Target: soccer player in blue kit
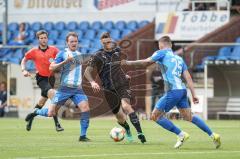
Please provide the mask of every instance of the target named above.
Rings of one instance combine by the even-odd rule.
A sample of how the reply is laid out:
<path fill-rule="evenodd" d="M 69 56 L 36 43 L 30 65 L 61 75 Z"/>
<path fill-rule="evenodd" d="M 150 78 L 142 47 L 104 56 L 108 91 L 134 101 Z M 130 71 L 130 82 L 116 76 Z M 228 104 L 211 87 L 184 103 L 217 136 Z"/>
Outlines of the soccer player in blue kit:
<path fill-rule="evenodd" d="M 155 52 L 152 56 L 146 59 L 134 61 L 128 61 L 124 60 L 120 63 L 123 65 L 142 66 L 147 66 L 156 63 L 160 65 L 161 71 L 163 76 L 165 88 L 165 95 L 161 98 L 160 98 L 155 107 L 150 118 L 155 121 L 159 125 L 165 129 L 176 134 L 178 138 L 177 142 L 174 147 L 179 149 L 183 144 L 189 137 L 189 134 L 183 131 L 179 128 L 174 125 L 171 121 L 164 116 L 165 113 L 170 111 L 175 105 L 184 119 L 194 124 L 211 137 L 216 148 L 218 148 L 221 146 L 220 135 L 213 132 L 212 131 L 201 118 L 195 115 L 192 115 L 190 107 L 187 100 L 187 90 L 185 85 L 182 81 L 182 77 L 185 79 L 190 90 L 192 95 L 192 100 L 196 105 L 199 101 L 199 100 L 195 92 L 192 79 L 189 73 L 186 65 L 182 58 L 174 54 L 171 48 L 172 44 L 171 40 L 168 36 L 164 36 L 159 39 L 159 50 Z"/>
<path fill-rule="evenodd" d="M 78 47 L 78 35 L 73 32 L 69 32 L 66 38 L 66 42 L 68 47 L 63 51 L 59 52 L 54 61 L 50 65 L 49 70 L 54 71 L 58 69 L 61 69 L 60 87 L 57 89 L 56 93 L 53 98 L 51 106 L 48 108 L 37 109 L 32 115 L 39 115 L 49 117 L 54 116 L 58 110 L 60 105 L 63 105 L 70 98 L 74 103 L 81 111 L 81 117 L 80 121 L 81 131 L 79 141 L 85 142 L 91 140 L 86 137 L 90 117 L 88 100 L 85 94 L 82 89 L 82 64 L 84 60 L 80 52 L 77 51 Z"/>

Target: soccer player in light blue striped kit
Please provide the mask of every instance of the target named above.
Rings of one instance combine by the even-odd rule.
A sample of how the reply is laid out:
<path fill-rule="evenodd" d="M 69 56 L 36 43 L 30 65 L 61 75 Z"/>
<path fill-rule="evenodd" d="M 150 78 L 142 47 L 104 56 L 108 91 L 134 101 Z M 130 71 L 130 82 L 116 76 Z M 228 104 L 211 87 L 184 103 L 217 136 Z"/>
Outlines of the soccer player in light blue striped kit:
<path fill-rule="evenodd" d="M 47 116 L 51 117 L 51 116 L 55 115 L 58 110 L 60 105 L 63 105 L 70 98 L 74 103 L 81 111 L 81 117 L 80 121 L 81 131 L 79 141 L 89 141 L 86 135 L 89 124 L 89 119 L 90 117 L 88 100 L 85 94 L 82 89 L 82 68 L 83 58 L 78 50 L 77 52 L 78 46 L 78 36 L 75 32 L 71 32 L 66 36 L 66 41 L 68 46 L 69 47 L 57 54 L 55 61 L 51 63 L 50 68 L 51 71 L 54 71 L 58 69 L 61 69 L 60 87 L 58 89 L 55 95 L 52 100 L 52 105 L 48 108 L 39 109 L 34 112 L 36 115 Z"/>
<path fill-rule="evenodd" d="M 121 63 L 122 65 L 143 66 L 147 66 L 156 63 L 160 65 L 161 71 L 163 76 L 165 88 L 166 93 L 156 104 L 151 117 L 154 121 L 165 129 L 176 134 L 178 138 L 177 142 L 174 147 L 179 149 L 183 144 L 189 137 L 189 134 L 183 131 L 177 127 L 168 119 L 164 115 L 165 113 L 170 111 L 175 105 L 184 119 L 194 124 L 209 135 L 212 138 L 216 148 L 219 148 L 221 144 L 220 139 L 220 135 L 213 132 L 212 131 L 201 118 L 195 115 L 192 115 L 190 107 L 187 100 L 187 90 L 185 85 L 182 81 L 182 77 L 185 79 L 190 90 L 192 95 L 192 99 L 195 104 L 199 102 L 199 100 L 196 95 L 193 85 L 193 82 L 186 65 L 182 58 L 174 54 L 171 48 L 172 46 L 171 39 L 167 36 L 163 36 L 159 41 L 159 50 L 154 53 L 151 57 L 143 60 L 131 61 L 122 61 Z"/>

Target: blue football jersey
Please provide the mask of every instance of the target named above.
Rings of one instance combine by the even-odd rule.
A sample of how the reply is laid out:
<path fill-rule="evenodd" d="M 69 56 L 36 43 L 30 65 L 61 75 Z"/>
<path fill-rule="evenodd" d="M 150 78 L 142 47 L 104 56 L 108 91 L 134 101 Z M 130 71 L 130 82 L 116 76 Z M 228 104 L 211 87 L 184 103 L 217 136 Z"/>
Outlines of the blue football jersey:
<path fill-rule="evenodd" d="M 60 82 L 60 86 L 64 86 L 74 88 L 81 88 L 82 84 L 82 64 L 83 58 L 80 52 L 77 51 L 73 52 L 68 49 L 65 49 L 65 50 L 57 54 L 55 61 L 55 63 L 59 63 L 67 59 L 69 54 L 71 56 L 75 59 L 71 62 L 66 63 L 68 64 L 64 64 L 62 69 Z"/>
<path fill-rule="evenodd" d="M 151 59 L 161 66 L 160 67 L 162 74 L 164 80 L 165 90 L 166 91 L 177 89 L 186 89 L 186 87 L 181 78 L 184 71 L 187 70 L 187 67 L 185 63 L 181 57 L 173 53 L 172 49 L 162 49 L 164 50 L 159 50 L 154 53 L 151 57 Z"/>

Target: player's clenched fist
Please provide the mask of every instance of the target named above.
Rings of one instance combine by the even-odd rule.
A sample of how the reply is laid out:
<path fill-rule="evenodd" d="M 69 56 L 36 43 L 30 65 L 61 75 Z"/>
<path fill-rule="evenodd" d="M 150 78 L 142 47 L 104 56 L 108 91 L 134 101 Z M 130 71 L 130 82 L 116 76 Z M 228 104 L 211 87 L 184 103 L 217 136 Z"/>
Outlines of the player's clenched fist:
<path fill-rule="evenodd" d="M 95 93 L 100 91 L 100 86 L 98 85 L 99 84 L 94 81 L 93 81 L 91 82 L 90 83 L 92 88 L 94 92 Z"/>

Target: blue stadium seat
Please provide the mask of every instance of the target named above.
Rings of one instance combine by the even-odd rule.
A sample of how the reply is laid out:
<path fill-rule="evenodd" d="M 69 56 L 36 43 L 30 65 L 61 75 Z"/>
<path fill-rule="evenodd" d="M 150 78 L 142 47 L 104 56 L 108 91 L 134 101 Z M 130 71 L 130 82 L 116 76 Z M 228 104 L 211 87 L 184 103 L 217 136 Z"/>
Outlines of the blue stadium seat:
<path fill-rule="evenodd" d="M 78 28 L 78 23 L 74 21 L 72 21 L 67 24 L 67 29 L 70 31 L 77 30 Z"/>
<path fill-rule="evenodd" d="M 66 43 L 65 40 L 60 40 L 62 39 L 58 40 L 57 40 L 55 45 L 60 49 L 58 50 L 62 50 L 66 47 Z"/>
<path fill-rule="evenodd" d="M 33 31 L 37 32 L 38 31 L 42 29 L 43 29 L 42 24 L 39 22 L 36 22 L 32 23 L 31 27 Z"/>
<path fill-rule="evenodd" d="M 55 41 L 51 39 L 48 40 L 48 45 L 54 45 L 55 43 Z"/>
<path fill-rule="evenodd" d="M 57 30 L 53 30 L 49 32 L 49 39 L 53 40 L 57 40 L 59 36 L 59 34 Z"/>
<path fill-rule="evenodd" d="M 111 31 L 114 27 L 114 23 L 111 21 L 107 21 L 103 24 L 103 28 L 109 31 L 110 29 Z"/>
<path fill-rule="evenodd" d="M 102 28 L 103 24 L 99 21 L 96 21 L 92 23 L 91 29 L 98 30 L 100 30 Z"/>
<path fill-rule="evenodd" d="M 240 46 L 235 46 L 229 58 L 231 60 L 240 60 Z"/>
<path fill-rule="evenodd" d="M 114 29 L 110 31 L 110 36 L 111 34 L 112 39 L 117 41 L 118 40 L 121 38 L 120 33 L 120 31 L 118 29 Z"/>
<path fill-rule="evenodd" d="M 60 36 L 58 37 L 62 40 L 65 40 L 67 35 L 69 32 L 68 30 L 64 30 L 60 32 Z"/>
<path fill-rule="evenodd" d="M 90 27 L 90 25 L 88 21 L 84 21 L 80 22 L 78 29 L 79 27 L 80 30 L 85 31 L 89 29 Z"/>
<path fill-rule="evenodd" d="M 235 42 L 240 44 L 240 38 L 239 36 L 236 40 L 237 41 Z"/>
<path fill-rule="evenodd" d="M 20 60 L 22 59 L 25 51 L 24 50 L 26 49 L 17 49 L 17 50 L 13 52 L 11 56 L 12 58 L 16 58 Z"/>
<path fill-rule="evenodd" d="M 137 28 L 141 28 L 150 23 L 149 21 L 145 20 L 144 20 L 140 22 L 138 26 L 140 26 Z"/>
<path fill-rule="evenodd" d="M 122 33 L 121 38 L 125 37 L 125 36 L 130 34 L 131 32 L 132 34 L 132 31 L 128 29 L 124 29 Z"/>
<path fill-rule="evenodd" d="M 116 28 L 122 31 L 123 30 L 126 28 L 126 22 L 124 21 L 118 21 L 117 23 L 116 21 L 115 28 Z"/>
<path fill-rule="evenodd" d="M 205 69 L 204 68 L 205 61 L 209 60 L 213 60 L 216 58 L 213 56 L 207 56 L 203 58 L 201 64 L 196 65 L 195 70 L 201 72 Z"/>
<path fill-rule="evenodd" d="M 11 31 L 11 40 L 14 40 L 18 35 L 19 31 L 18 30 L 16 31 Z"/>
<path fill-rule="evenodd" d="M 14 23 L 10 23 L 8 26 L 8 30 L 12 32 L 18 31 L 18 26 L 19 28 L 18 23 L 13 22 Z"/>
<path fill-rule="evenodd" d="M 31 43 L 32 43 L 32 42 L 35 38 L 35 32 L 31 30 L 28 31 L 28 35 L 26 39 L 26 40 L 28 44 Z"/>
<path fill-rule="evenodd" d="M 102 33 L 107 32 L 107 30 L 103 29 L 99 30 L 97 32 L 96 38 L 99 39 L 101 37 Z"/>
<path fill-rule="evenodd" d="M 86 39 L 90 39 L 90 40 L 94 39 L 96 35 L 96 31 L 94 30 L 89 29 L 89 31 L 88 29 L 84 35 L 85 40 Z"/>
<path fill-rule="evenodd" d="M 59 39 L 59 40 L 56 41 L 56 45 L 66 45 L 66 41 L 64 40 Z"/>
<path fill-rule="evenodd" d="M 137 30 L 138 29 L 138 25 L 137 21 L 129 21 L 127 24 L 127 28 L 133 31 Z"/>
<path fill-rule="evenodd" d="M 88 53 L 88 49 L 86 47 L 82 47 L 81 49 L 80 47 L 80 52 L 83 54 L 87 54 Z"/>
<path fill-rule="evenodd" d="M 64 22 L 60 21 L 61 22 L 57 22 L 55 25 L 55 29 L 58 31 L 62 31 L 65 30 L 66 26 Z"/>
<path fill-rule="evenodd" d="M 91 46 L 91 41 L 87 39 L 83 39 L 85 40 L 81 40 L 80 43 L 80 47 L 83 48 L 87 47 L 87 48 Z"/>
<path fill-rule="evenodd" d="M 78 39 L 80 40 L 83 36 L 83 31 L 81 30 L 75 30 L 74 33 L 75 31 L 78 35 Z"/>
<path fill-rule="evenodd" d="M 36 39 L 32 41 L 31 45 L 36 46 L 40 45 L 39 44 L 39 41 Z"/>
<path fill-rule="evenodd" d="M 20 62 L 20 59 L 13 57 L 14 58 L 9 58 L 7 61 L 11 63 L 18 64 L 19 66 Z"/>
<path fill-rule="evenodd" d="M 7 37 L 8 35 L 7 39 L 8 37 L 8 42 L 14 40 L 13 34 L 11 32 L 7 32 Z"/>
<path fill-rule="evenodd" d="M 26 70 L 32 72 L 30 71 L 35 71 L 36 69 L 35 70 L 35 65 L 33 61 L 32 60 L 28 60 L 26 64 Z"/>
<path fill-rule="evenodd" d="M 3 30 L 3 23 L 0 23 L 0 34 Z"/>
<path fill-rule="evenodd" d="M 232 49 L 232 47 L 230 46 L 226 47 L 224 47 L 220 48 L 219 52 L 218 53 L 218 57 L 217 55 L 216 60 L 227 60 L 229 57 L 231 53 Z"/>
<path fill-rule="evenodd" d="M 90 48 L 88 51 L 89 54 L 94 54 L 100 49 L 94 48 Z"/>
<path fill-rule="evenodd" d="M 91 48 L 97 49 L 101 49 L 102 48 L 102 44 L 101 44 L 100 40 L 97 39 L 93 41 L 91 45 Z"/>
<path fill-rule="evenodd" d="M 47 31 L 49 32 L 55 29 L 54 23 L 52 22 L 46 22 L 45 24 L 44 22 L 43 28 Z"/>

